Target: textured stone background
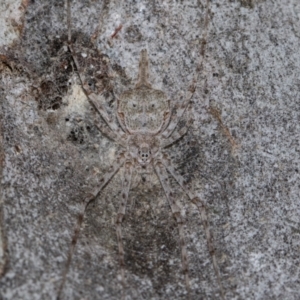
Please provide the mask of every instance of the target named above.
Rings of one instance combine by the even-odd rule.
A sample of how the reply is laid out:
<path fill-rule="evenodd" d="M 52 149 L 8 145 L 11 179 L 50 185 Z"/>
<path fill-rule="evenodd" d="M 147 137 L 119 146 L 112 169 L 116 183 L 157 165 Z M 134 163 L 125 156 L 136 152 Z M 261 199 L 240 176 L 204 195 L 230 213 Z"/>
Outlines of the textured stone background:
<path fill-rule="evenodd" d="M 168 150 L 176 168 L 206 202 L 226 299 L 299 299 L 300 232 L 299 219 L 299 176 L 300 4 L 299 0 L 281 0 L 210 1 L 210 8 L 206 50 L 193 101 L 194 124 L 186 136 Z M 117 147 L 95 128 L 93 120 L 96 116 L 82 92 L 65 46 L 67 39 L 66 10 L 63 1 L 16 1 L 2 0 L 0 4 L 1 18 L 1 95 L 2 165 L 1 198 L 3 202 L 3 224 L 6 265 L 0 283 L 1 299 L 55 299 L 69 249 L 80 202 L 114 160 Z M 151 71 L 150 78 L 154 87 L 165 91 L 173 103 L 183 97 L 194 77 L 202 38 L 204 33 L 205 1 L 72 1 L 72 34 L 77 54 L 92 55 L 105 65 L 105 71 L 97 84 L 105 85 L 107 91 L 102 100 L 109 112 L 115 112 L 117 95 L 134 86 L 137 75 L 139 53 L 142 48 L 148 49 Z M 151 175 L 144 183 L 134 182 L 128 205 L 128 214 L 123 225 L 127 282 L 126 299 L 186 299 L 181 267 L 177 228 L 156 177 Z M 121 171 L 88 209 L 64 291 L 64 299 L 121 299 L 114 220 L 119 202 L 122 176 Z M 198 213 L 174 182 L 171 182 L 185 216 L 192 291 L 191 299 L 220 299 L 219 291 Z M 122 28 L 115 37 L 110 37 L 120 24 Z"/>

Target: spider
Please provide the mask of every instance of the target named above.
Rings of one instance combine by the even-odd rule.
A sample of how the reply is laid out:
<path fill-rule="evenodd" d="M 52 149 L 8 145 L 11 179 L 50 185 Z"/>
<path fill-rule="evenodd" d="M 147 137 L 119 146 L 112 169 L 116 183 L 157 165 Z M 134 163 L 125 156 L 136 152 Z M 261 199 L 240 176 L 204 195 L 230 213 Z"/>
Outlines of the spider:
<path fill-rule="evenodd" d="M 214 269 L 220 289 L 221 296 L 224 300 L 224 295 L 208 222 L 205 204 L 187 185 L 183 177 L 176 172 L 167 153 L 163 149 L 171 146 L 187 133 L 190 121 L 185 124 L 182 128 L 178 129 L 178 124 L 182 117 L 188 110 L 190 103 L 195 91 L 194 84 L 190 88 L 188 97 L 181 104 L 176 107 L 176 112 L 172 114 L 171 104 L 164 92 L 153 88 L 149 81 L 149 62 L 147 50 L 143 49 L 140 54 L 138 78 L 135 88 L 123 92 L 117 102 L 117 120 L 119 124 L 112 119 L 100 102 L 97 95 L 91 91 L 80 72 L 80 65 L 77 59 L 71 42 L 70 21 L 70 4 L 68 0 L 68 28 L 69 50 L 76 68 L 84 92 L 93 106 L 106 124 L 96 122 L 99 131 L 118 144 L 123 148 L 118 154 L 115 161 L 106 173 L 100 178 L 99 185 L 86 196 L 82 203 L 82 209 L 77 222 L 61 284 L 58 291 L 58 300 L 60 297 L 78 238 L 84 215 L 89 204 L 96 199 L 104 188 L 121 168 L 125 168 L 119 207 L 115 221 L 118 246 L 118 253 L 121 272 L 122 283 L 125 287 L 125 272 L 124 249 L 122 239 L 122 223 L 126 214 L 126 207 L 132 181 L 133 173 L 136 172 L 141 175 L 151 173 L 155 173 L 158 177 L 179 230 L 179 243 L 181 250 L 182 271 L 184 275 L 186 288 L 189 294 L 190 286 L 188 271 L 188 262 L 186 246 L 183 228 L 184 221 L 180 209 L 175 200 L 175 195 L 171 188 L 169 181 L 169 174 L 173 177 L 192 203 L 196 205 L 200 213 L 207 241 L 208 248 L 213 264 Z"/>

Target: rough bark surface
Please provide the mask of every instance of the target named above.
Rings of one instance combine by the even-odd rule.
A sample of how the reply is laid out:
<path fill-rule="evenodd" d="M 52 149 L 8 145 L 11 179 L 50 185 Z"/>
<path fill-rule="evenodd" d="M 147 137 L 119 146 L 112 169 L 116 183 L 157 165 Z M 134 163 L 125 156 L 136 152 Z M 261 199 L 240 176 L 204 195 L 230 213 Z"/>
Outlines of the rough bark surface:
<path fill-rule="evenodd" d="M 139 53 L 144 47 L 148 50 L 150 62 L 150 80 L 154 88 L 164 90 L 173 105 L 184 96 L 193 80 L 200 57 L 201 41 L 207 29 L 207 43 L 192 105 L 193 124 L 188 132 L 179 142 L 168 149 L 177 170 L 206 203 L 226 299 L 299 299 L 300 247 L 299 121 L 300 61 L 300 1 L 260 0 L 210 1 L 209 24 L 205 30 L 206 1 L 74 1 L 72 5 L 72 39 L 75 51 L 91 88 L 104 90 L 102 103 L 114 117 L 119 94 L 134 86 L 137 77 Z M 67 45 L 66 7 L 62 1 L 5 1 L 1 3 L 0 67 L 1 77 L 1 118 L 2 150 L 0 156 L 2 171 L 0 203 L 3 211 L 2 225 L 5 242 L 0 243 L 0 274 L 0 294 L 1 299 L 55 299 L 65 265 L 81 201 L 114 160 L 118 147 L 98 131 L 94 124 L 96 115 L 81 89 Z M 153 174 L 140 183 L 136 177 L 132 188 L 123 227 L 127 283 L 126 299 L 187 299 L 181 267 L 178 230 L 158 180 Z M 63 293 L 63 299 L 121 299 L 121 290 L 116 233 L 114 224 L 121 192 L 122 170 L 88 208 Z M 175 182 L 171 182 L 184 213 L 191 283 L 191 299 L 219 299 L 220 295 L 199 214 Z"/>

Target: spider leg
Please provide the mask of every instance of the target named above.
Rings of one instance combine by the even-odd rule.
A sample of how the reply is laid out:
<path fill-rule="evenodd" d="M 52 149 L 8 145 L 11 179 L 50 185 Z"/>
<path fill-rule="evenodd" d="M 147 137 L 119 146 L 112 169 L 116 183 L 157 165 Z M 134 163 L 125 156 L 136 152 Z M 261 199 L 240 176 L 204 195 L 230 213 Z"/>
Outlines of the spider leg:
<path fill-rule="evenodd" d="M 193 192 L 187 185 L 184 179 L 181 175 L 177 174 L 172 165 L 170 160 L 164 152 L 164 156 L 161 160 L 162 164 L 163 164 L 171 175 L 172 175 L 189 198 L 197 207 L 199 211 L 201 216 L 202 222 L 205 232 L 207 243 L 208 248 L 213 264 L 214 271 L 216 275 L 220 290 L 222 300 L 225 300 L 223 287 L 221 282 L 221 278 L 216 257 L 215 250 L 211 233 L 208 222 L 207 211 L 206 207 L 203 201 L 197 196 Z"/>
<path fill-rule="evenodd" d="M 98 101 L 101 96 L 101 93 L 100 95 L 96 95 L 95 93 L 88 92 L 88 86 L 85 82 L 85 78 L 82 74 L 80 65 L 76 57 L 71 40 L 71 13 L 70 0 L 67 0 L 67 12 L 68 34 L 68 47 L 71 54 L 72 59 L 78 72 L 78 75 L 80 83 L 82 87 L 83 91 L 91 105 L 95 108 L 98 113 L 102 118 L 111 130 L 114 131 L 117 136 L 120 137 L 124 136 L 125 133 L 120 129 L 118 125 L 114 122 L 107 112 L 105 108 Z"/>
<path fill-rule="evenodd" d="M 75 248 L 79 236 L 82 223 L 83 223 L 84 215 L 89 204 L 96 199 L 96 198 L 122 166 L 124 164 L 125 160 L 124 154 L 120 154 L 116 161 L 102 177 L 100 180 L 100 186 L 96 188 L 85 197 L 82 202 L 80 208 L 80 212 L 78 216 L 77 222 L 75 226 L 74 232 L 71 243 L 64 271 L 62 276 L 62 280 L 58 290 L 57 300 L 61 299 L 61 295 L 66 279 L 71 263 Z"/>
<path fill-rule="evenodd" d="M 181 118 L 185 111 L 186 111 L 187 107 L 191 100 L 195 92 L 196 88 L 195 84 L 198 82 L 199 75 L 202 70 L 204 60 L 207 41 L 207 35 L 209 20 L 210 4 L 210 0 L 206 0 L 206 12 L 204 22 L 204 30 L 202 39 L 200 47 L 200 59 L 197 65 L 196 70 L 194 77 L 193 83 L 190 85 L 187 97 L 186 98 L 177 108 L 176 106 L 176 113 L 172 116 L 169 124 L 162 134 L 163 139 L 164 138 L 168 138 L 172 134 Z"/>
<path fill-rule="evenodd" d="M 178 124 L 181 118 L 187 109 L 190 102 L 194 94 L 195 90 L 195 89 L 194 85 L 192 85 L 189 90 L 187 98 L 180 104 L 176 106 L 176 113 L 171 116 L 170 121 L 166 129 L 162 132 L 161 136 L 164 138 L 167 138 L 171 136 Z"/>
<path fill-rule="evenodd" d="M 179 130 L 175 130 L 172 135 L 168 138 L 162 141 L 161 144 L 161 148 L 165 148 L 172 145 L 173 144 L 183 137 L 187 132 L 188 130 L 188 126 L 185 126 Z"/>
<path fill-rule="evenodd" d="M 120 128 L 112 119 L 104 108 L 99 102 L 101 95 L 97 95 L 94 93 L 88 93 L 87 90 L 87 84 L 83 84 L 84 80 L 80 74 L 80 72 L 78 72 L 83 89 L 83 90 L 89 101 L 103 119 L 110 129 L 120 138 L 124 136 L 125 134 Z M 79 71 L 78 67 L 80 67 L 76 65 L 76 67 Z M 75 62 L 75 56 L 73 56 Z"/>
<path fill-rule="evenodd" d="M 179 129 L 175 129 L 171 135 L 167 138 L 162 140 L 161 144 L 161 148 L 165 148 L 169 146 L 170 146 L 176 142 L 186 134 L 193 121 L 193 120 L 190 115 L 188 121 L 183 127 L 178 130 Z"/>
<path fill-rule="evenodd" d="M 98 120 L 94 120 L 94 123 L 99 131 L 104 135 L 113 141 L 122 146 L 125 148 L 126 148 L 126 141 L 125 139 L 118 136 L 118 134 L 117 134 L 102 123 Z"/>
<path fill-rule="evenodd" d="M 116 219 L 116 231 L 118 243 L 119 259 L 119 260 L 121 271 L 123 289 L 123 293 L 122 297 L 124 298 L 125 282 L 125 272 L 124 249 L 122 239 L 122 227 L 121 227 L 126 210 L 126 205 L 128 198 L 131 183 L 132 175 L 132 171 L 133 167 L 131 162 L 127 162 L 126 164 L 125 162 L 125 170 L 123 182 L 122 186 L 121 201 Z"/>
<path fill-rule="evenodd" d="M 180 244 L 181 248 L 181 255 L 182 267 L 185 279 L 186 287 L 189 295 L 190 291 L 190 285 L 188 271 L 188 263 L 186 245 L 184 236 L 183 225 L 184 221 L 179 207 L 175 202 L 174 198 L 174 194 L 171 190 L 170 184 L 168 179 L 168 175 L 165 167 L 159 160 L 154 167 L 157 175 L 164 190 L 167 199 L 172 211 L 172 213 L 177 223 L 179 231 Z"/>

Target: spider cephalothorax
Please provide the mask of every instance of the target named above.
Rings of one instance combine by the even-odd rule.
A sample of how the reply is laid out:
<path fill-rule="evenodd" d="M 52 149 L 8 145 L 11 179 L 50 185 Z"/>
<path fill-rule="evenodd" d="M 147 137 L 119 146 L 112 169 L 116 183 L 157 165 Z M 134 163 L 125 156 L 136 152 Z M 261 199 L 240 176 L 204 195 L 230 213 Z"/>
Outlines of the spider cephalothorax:
<path fill-rule="evenodd" d="M 131 136 L 128 145 L 128 150 L 132 158 L 136 160 L 142 167 L 147 165 L 151 163 L 158 156 L 159 152 L 159 141 L 157 137 L 144 134 L 136 134 Z"/>

